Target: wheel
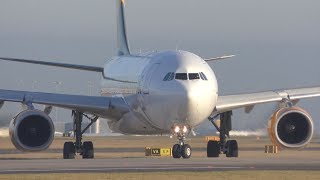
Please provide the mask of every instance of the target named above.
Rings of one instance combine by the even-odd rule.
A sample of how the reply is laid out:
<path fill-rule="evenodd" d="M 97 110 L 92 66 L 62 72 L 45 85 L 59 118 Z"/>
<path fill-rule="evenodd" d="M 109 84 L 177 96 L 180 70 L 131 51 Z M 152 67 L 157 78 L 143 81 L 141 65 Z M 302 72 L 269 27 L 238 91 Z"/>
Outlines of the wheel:
<path fill-rule="evenodd" d="M 94 152 L 93 143 L 90 141 L 85 141 L 83 144 L 83 148 L 82 146 L 83 150 L 82 155 L 83 159 L 90 159 L 94 158 Z"/>
<path fill-rule="evenodd" d="M 220 146 L 218 141 L 215 141 L 209 140 L 207 144 L 207 157 L 219 157 L 220 151 Z"/>
<path fill-rule="evenodd" d="M 238 157 L 238 145 L 236 140 L 231 140 L 227 141 L 226 145 L 227 147 L 226 157 Z"/>
<path fill-rule="evenodd" d="M 191 146 L 187 144 L 184 144 L 181 149 L 181 156 L 185 159 L 189 159 L 191 157 L 192 151 Z"/>
<path fill-rule="evenodd" d="M 175 144 L 172 149 L 172 154 L 173 158 L 180 158 L 181 156 L 181 147 L 182 149 L 181 145 L 177 144 Z"/>
<path fill-rule="evenodd" d="M 227 147 L 226 157 L 238 157 L 238 145 L 236 140 L 229 140 L 226 145 Z"/>
<path fill-rule="evenodd" d="M 75 157 L 75 147 L 73 142 L 66 142 L 64 143 L 63 154 L 63 158 L 66 159 L 74 159 Z"/>

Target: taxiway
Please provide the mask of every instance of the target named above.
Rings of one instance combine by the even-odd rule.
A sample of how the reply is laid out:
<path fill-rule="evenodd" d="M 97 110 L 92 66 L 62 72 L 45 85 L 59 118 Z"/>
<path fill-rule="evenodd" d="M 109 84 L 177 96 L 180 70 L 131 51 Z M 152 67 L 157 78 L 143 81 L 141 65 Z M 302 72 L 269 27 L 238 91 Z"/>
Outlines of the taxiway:
<path fill-rule="evenodd" d="M 148 172 L 171 171 L 224 171 L 247 170 L 320 170 L 320 157 L 313 160 L 301 161 L 301 158 L 289 158 L 291 159 L 283 158 L 278 159 L 272 158 L 235 158 L 237 159 L 217 158 L 213 159 L 205 158 L 177 159 L 165 158 L 121 158 L 99 159 L 86 160 L 80 159 L 71 160 L 55 159 L 22 160 L 0 160 L 0 174 L 7 174 L 30 173 L 64 173 L 68 172 L 72 173 L 107 172 Z"/>
<path fill-rule="evenodd" d="M 320 142 L 315 138 L 308 147 L 300 151 L 282 151 L 276 154 L 268 154 L 264 153 L 264 145 L 270 143 L 267 138 L 258 139 L 254 138 L 238 138 L 240 147 L 239 158 L 226 158 L 224 154 L 217 158 L 207 158 L 204 137 L 195 137 L 189 140 L 193 147 L 193 156 L 189 159 L 174 159 L 171 157 L 144 157 L 144 147 L 149 145 L 153 146 L 158 145 L 164 147 L 168 147 L 173 142 L 167 137 L 141 137 L 123 136 L 121 137 L 109 137 L 91 138 L 95 143 L 96 147 L 95 151 L 96 159 L 80 159 L 79 155 L 77 159 L 69 160 L 62 159 L 62 151 L 61 147 L 67 138 L 57 138 L 50 149 L 44 152 L 32 153 L 23 153 L 15 149 L 11 144 L 7 138 L 2 138 L 2 143 L 5 147 L 0 148 L 0 174 L 50 173 L 63 173 L 72 172 L 77 173 L 102 172 L 150 172 L 173 171 L 227 171 L 250 170 L 320 170 Z"/>

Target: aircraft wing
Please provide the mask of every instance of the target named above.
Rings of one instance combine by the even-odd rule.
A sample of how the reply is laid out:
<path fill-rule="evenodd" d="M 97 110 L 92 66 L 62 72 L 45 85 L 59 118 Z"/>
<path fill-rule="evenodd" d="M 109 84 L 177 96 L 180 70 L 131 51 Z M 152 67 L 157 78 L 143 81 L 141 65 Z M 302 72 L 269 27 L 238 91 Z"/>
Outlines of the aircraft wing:
<path fill-rule="evenodd" d="M 34 104 L 39 104 L 69 109 L 73 110 L 77 110 L 82 112 L 96 115 L 105 118 L 116 119 L 120 117 L 125 113 L 129 112 L 129 108 L 127 104 L 124 99 L 125 98 L 119 97 L 114 97 L 92 96 L 73 95 L 61 94 L 48 93 L 36 92 L 20 91 L 12 90 L 0 90 L 0 104 L 6 101 L 15 102 L 19 102 L 27 105 L 31 103 Z"/>
<path fill-rule="evenodd" d="M 82 65 L 72 64 L 60 63 L 52 62 L 42 61 L 34 60 L 20 59 L 14 58 L 0 57 L 0 60 L 7 61 L 18 62 L 23 63 L 36 64 L 50 66 L 66 68 L 73 69 L 89 71 L 98 72 L 103 72 L 103 68 L 101 67 L 88 66 Z"/>
<path fill-rule="evenodd" d="M 234 57 L 236 55 L 225 55 L 223 56 L 211 58 L 206 58 L 202 60 L 206 61 L 211 61 L 222 60 Z"/>
<path fill-rule="evenodd" d="M 252 109 L 254 105 L 259 104 L 271 102 L 280 102 L 283 100 L 288 100 L 292 102 L 293 104 L 297 103 L 300 99 L 320 96 L 320 87 L 311 87 L 309 88 L 290 89 L 284 90 L 279 90 L 259 92 L 231 95 L 220 96 L 219 95 L 217 104 L 214 113 L 219 113 L 229 111 L 235 109 L 241 108 L 245 108 L 246 112 L 250 112 Z"/>

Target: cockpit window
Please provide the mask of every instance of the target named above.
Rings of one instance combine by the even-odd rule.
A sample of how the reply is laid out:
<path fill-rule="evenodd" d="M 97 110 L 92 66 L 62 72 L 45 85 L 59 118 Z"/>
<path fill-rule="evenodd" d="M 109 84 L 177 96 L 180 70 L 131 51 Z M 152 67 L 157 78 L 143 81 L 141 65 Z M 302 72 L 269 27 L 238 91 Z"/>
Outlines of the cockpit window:
<path fill-rule="evenodd" d="M 208 80 L 207 76 L 203 73 L 202 74 L 205 80 Z"/>
<path fill-rule="evenodd" d="M 175 73 L 171 72 L 170 77 L 169 75 L 168 81 L 170 81 L 174 79 Z"/>
<path fill-rule="evenodd" d="M 189 80 L 201 79 L 200 78 L 199 73 L 189 73 L 188 76 L 189 76 Z"/>
<path fill-rule="evenodd" d="M 203 72 L 195 73 L 180 73 L 168 72 L 163 79 L 163 81 L 170 81 L 174 79 L 183 80 L 195 80 L 197 79 L 208 80 L 207 78 Z"/>
<path fill-rule="evenodd" d="M 187 73 L 176 73 L 175 75 L 175 79 L 184 80 L 188 80 L 188 78 Z"/>
<path fill-rule="evenodd" d="M 171 74 L 171 72 L 170 72 L 166 74 L 163 80 L 164 81 L 168 81 L 169 78 Z"/>
<path fill-rule="evenodd" d="M 170 72 L 166 74 L 163 80 L 164 81 L 169 81 L 173 80 L 174 77 L 174 73 L 172 72 Z"/>
<path fill-rule="evenodd" d="M 208 80 L 204 73 L 202 72 L 199 73 L 202 80 Z"/>
<path fill-rule="evenodd" d="M 201 72 L 199 73 L 202 80 L 205 80 L 204 77 Z"/>

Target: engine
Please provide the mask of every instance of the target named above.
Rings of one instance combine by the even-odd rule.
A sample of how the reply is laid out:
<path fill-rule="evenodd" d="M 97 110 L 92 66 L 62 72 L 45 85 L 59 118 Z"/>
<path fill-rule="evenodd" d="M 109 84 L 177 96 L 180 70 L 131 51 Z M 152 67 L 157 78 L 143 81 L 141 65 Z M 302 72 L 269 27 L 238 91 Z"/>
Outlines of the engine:
<path fill-rule="evenodd" d="M 271 141 L 281 149 L 299 149 L 305 147 L 310 141 L 313 135 L 313 122 L 311 116 L 304 110 L 300 108 L 296 107 L 292 107 L 288 108 L 282 108 L 278 110 L 274 113 L 269 121 L 268 126 L 268 130 Z"/>
<path fill-rule="evenodd" d="M 26 110 L 21 112 L 15 117 L 13 119 L 10 124 L 9 130 L 9 134 L 12 142 L 17 149 L 24 151 L 39 151 L 47 149 L 51 144 L 54 138 L 54 132 L 55 132 L 53 123 L 51 119 L 47 114 L 42 111 L 38 110 Z"/>

